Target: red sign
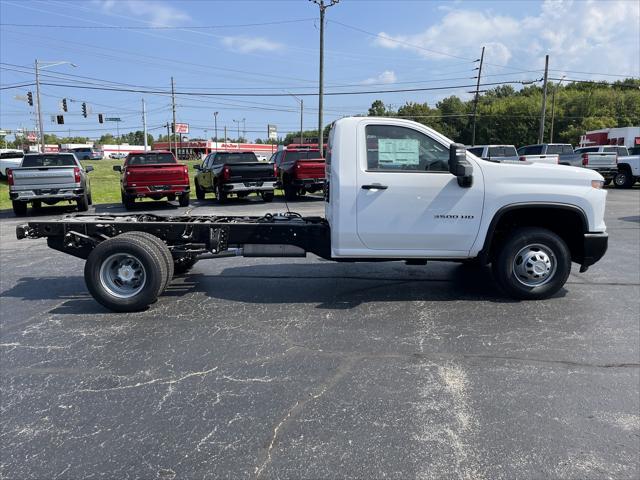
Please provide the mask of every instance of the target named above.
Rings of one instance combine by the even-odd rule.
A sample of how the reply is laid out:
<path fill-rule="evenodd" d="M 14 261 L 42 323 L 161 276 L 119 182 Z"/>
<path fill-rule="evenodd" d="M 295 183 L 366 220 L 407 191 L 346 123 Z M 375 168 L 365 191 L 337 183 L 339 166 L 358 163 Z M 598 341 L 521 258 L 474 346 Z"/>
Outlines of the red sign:
<path fill-rule="evenodd" d="M 27 140 L 31 142 L 35 142 L 37 140 L 37 136 L 35 132 L 28 132 L 27 135 Z"/>
<path fill-rule="evenodd" d="M 182 134 L 188 134 L 189 132 L 189 124 L 183 123 L 176 123 L 175 126 L 175 133 Z"/>

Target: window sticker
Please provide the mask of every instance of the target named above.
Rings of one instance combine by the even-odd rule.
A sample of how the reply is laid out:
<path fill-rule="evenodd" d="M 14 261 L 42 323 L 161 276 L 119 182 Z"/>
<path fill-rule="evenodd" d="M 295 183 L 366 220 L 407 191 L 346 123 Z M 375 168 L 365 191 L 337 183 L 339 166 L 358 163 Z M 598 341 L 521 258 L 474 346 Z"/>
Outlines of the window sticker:
<path fill-rule="evenodd" d="M 420 142 L 416 139 L 396 139 L 378 138 L 378 162 L 381 167 L 388 166 L 419 165 L 419 150 Z"/>

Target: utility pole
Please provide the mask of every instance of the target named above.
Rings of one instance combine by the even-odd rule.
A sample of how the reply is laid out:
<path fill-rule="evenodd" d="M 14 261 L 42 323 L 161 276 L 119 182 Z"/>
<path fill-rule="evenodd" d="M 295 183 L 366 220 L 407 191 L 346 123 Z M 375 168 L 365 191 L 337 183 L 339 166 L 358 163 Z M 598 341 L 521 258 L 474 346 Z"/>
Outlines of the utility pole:
<path fill-rule="evenodd" d="M 171 81 L 172 103 L 173 126 L 172 132 L 174 148 L 175 148 L 176 143 L 175 139 L 176 125 L 176 116 L 175 95 L 175 90 L 174 79 L 175 78 L 171 77 Z M 177 157 L 177 150 L 175 153 Z"/>
<path fill-rule="evenodd" d="M 45 145 L 43 125 L 41 103 L 40 87 L 39 76 L 39 63 L 37 59 L 35 61 L 35 70 L 36 90 L 37 112 L 39 129 L 40 147 L 40 152 L 43 153 L 45 152 Z"/>
<path fill-rule="evenodd" d="M 482 69 L 485 49 L 485 47 L 483 46 L 478 70 L 477 83 L 474 101 L 473 119 L 472 140 L 472 146 L 475 146 L 476 131 L 476 127 L 477 107 L 479 99 L 479 89 L 481 78 Z"/>
<path fill-rule="evenodd" d="M 214 111 L 215 136 L 215 145 L 216 145 L 215 149 L 217 152 L 218 148 L 218 144 L 217 121 L 218 111 L 216 111 L 215 113 Z"/>
<path fill-rule="evenodd" d="M 567 75 L 563 75 L 559 82 L 555 87 L 553 90 L 552 97 L 551 119 L 550 136 L 550 143 L 553 143 L 554 129 L 555 102 L 556 92 L 559 88 L 560 88 L 561 84 L 566 76 Z"/>
<path fill-rule="evenodd" d="M 541 113 L 538 140 L 539 144 L 543 143 L 544 137 L 545 116 L 546 110 L 547 89 L 548 77 L 548 73 L 549 55 L 545 55 L 545 69 L 544 74 L 543 93 Z"/>
<path fill-rule="evenodd" d="M 169 151 L 171 151 L 171 145 L 170 128 L 170 124 L 168 121 L 165 126 L 166 126 L 167 130 L 167 140 L 169 148 Z"/>
<path fill-rule="evenodd" d="M 232 119 L 233 122 L 236 123 L 237 123 L 237 133 L 238 141 L 239 143 L 240 135 L 240 126 L 241 120 Z"/>
<path fill-rule="evenodd" d="M 225 124 L 224 129 L 224 143 L 227 143 L 227 127 Z"/>
<path fill-rule="evenodd" d="M 142 115 L 143 127 L 144 143 L 144 147 L 145 153 L 148 149 L 147 132 L 146 115 L 146 111 L 144 97 L 142 100 Z"/>
<path fill-rule="evenodd" d="M 339 2 L 339 0 L 326 0 L 330 3 L 325 3 L 325 0 L 310 0 L 319 6 L 320 12 L 320 35 L 319 58 L 319 85 L 318 108 L 318 139 L 319 151 L 324 158 L 323 125 L 323 85 L 324 63 L 324 24 L 325 10 Z"/>
<path fill-rule="evenodd" d="M 243 138 L 245 141 L 245 142 L 247 141 L 246 130 L 246 118 L 244 118 L 242 119 L 243 125 Z"/>

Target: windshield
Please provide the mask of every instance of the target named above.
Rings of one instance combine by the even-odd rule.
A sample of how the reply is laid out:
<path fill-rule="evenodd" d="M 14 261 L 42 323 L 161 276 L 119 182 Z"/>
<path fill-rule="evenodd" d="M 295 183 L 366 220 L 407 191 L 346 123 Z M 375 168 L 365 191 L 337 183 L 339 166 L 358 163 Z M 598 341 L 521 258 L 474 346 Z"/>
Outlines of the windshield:
<path fill-rule="evenodd" d="M 484 147 L 475 147 L 471 148 L 466 149 L 471 153 L 479 157 L 481 157 L 484 149 Z"/>
<path fill-rule="evenodd" d="M 518 154 L 523 155 L 541 155 L 542 153 L 542 145 L 531 145 L 533 146 L 520 147 L 522 148 L 518 149 Z"/>
<path fill-rule="evenodd" d="M 0 158 L 5 159 L 18 158 L 22 158 L 24 155 L 24 153 L 19 151 L 14 151 L 16 152 L 6 152 L 0 153 Z"/>
<path fill-rule="evenodd" d="M 568 144 L 557 144 L 555 145 L 549 145 L 548 144 L 546 153 L 549 154 L 555 154 L 574 153 L 572 146 Z"/>
<path fill-rule="evenodd" d="M 25 155 L 21 167 L 48 167 L 71 166 L 77 166 L 77 164 L 74 155 L 57 154 L 45 155 Z"/>
<path fill-rule="evenodd" d="M 579 148 L 575 150 L 575 153 L 593 153 L 598 152 L 599 147 L 582 147 L 584 148 Z"/>
<path fill-rule="evenodd" d="M 134 154 L 130 155 L 126 162 L 127 165 L 149 165 L 156 164 L 177 163 L 174 157 L 171 153 L 143 153 L 139 154 Z"/>
<path fill-rule="evenodd" d="M 285 160 L 288 161 L 309 160 L 316 159 L 320 159 L 322 158 L 319 150 L 310 150 L 306 151 L 286 151 L 285 156 Z"/>
<path fill-rule="evenodd" d="M 495 147 L 489 147 L 489 157 L 499 157 L 518 156 L 515 147 L 511 146 L 497 146 Z"/>
<path fill-rule="evenodd" d="M 252 163 L 258 161 L 256 155 L 252 152 L 245 152 L 241 153 L 220 153 L 216 154 L 214 163 L 219 165 L 220 164 Z"/>
<path fill-rule="evenodd" d="M 87 152 L 91 152 L 92 150 L 91 148 L 87 148 L 81 147 L 83 148 L 75 148 L 71 150 L 75 152 L 80 152 L 84 153 Z"/>

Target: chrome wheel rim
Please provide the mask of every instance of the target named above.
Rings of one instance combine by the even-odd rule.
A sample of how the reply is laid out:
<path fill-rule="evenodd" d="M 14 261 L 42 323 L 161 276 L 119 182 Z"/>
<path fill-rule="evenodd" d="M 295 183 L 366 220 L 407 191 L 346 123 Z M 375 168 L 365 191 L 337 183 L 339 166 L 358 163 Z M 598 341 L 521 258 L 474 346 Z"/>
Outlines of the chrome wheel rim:
<path fill-rule="evenodd" d="M 549 282 L 554 276 L 557 269 L 557 260 L 552 250 L 546 246 L 541 244 L 532 244 L 524 247 L 516 254 L 513 261 L 512 270 L 514 276 L 520 283 L 528 287 L 536 287 L 541 286 Z"/>
<path fill-rule="evenodd" d="M 146 271 L 141 261 L 133 255 L 125 253 L 118 253 L 110 256 L 102 262 L 100 270 L 100 281 L 102 286 L 107 292 L 115 297 L 123 299 L 130 298 L 139 293 L 144 287 L 146 283 Z"/>
<path fill-rule="evenodd" d="M 626 175 L 620 173 L 615 176 L 614 181 L 616 184 L 621 186 L 625 184 L 626 182 Z"/>

